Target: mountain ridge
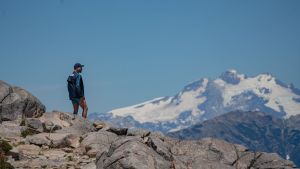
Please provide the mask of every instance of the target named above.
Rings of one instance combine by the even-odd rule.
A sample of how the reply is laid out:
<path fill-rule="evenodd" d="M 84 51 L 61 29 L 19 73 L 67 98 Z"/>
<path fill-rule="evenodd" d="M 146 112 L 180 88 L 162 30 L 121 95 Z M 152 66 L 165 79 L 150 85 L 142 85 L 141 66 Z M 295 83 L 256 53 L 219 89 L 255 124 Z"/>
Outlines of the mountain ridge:
<path fill-rule="evenodd" d="M 287 119 L 278 118 L 262 112 L 242 112 L 236 111 L 234 112 L 230 112 L 187 128 L 179 131 L 169 133 L 166 135 L 183 140 L 195 140 L 208 137 L 220 139 L 233 143 L 243 145 L 249 148 L 250 150 L 255 151 L 276 152 L 284 158 L 290 159 L 300 166 L 300 160 L 299 156 L 300 148 L 300 114 L 292 116 Z"/>
<path fill-rule="evenodd" d="M 104 119 L 116 125 L 131 127 L 139 127 L 151 130 L 158 130 L 163 132 L 167 132 L 179 130 L 200 122 L 207 120 L 231 111 L 239 110 L 246 111 L 262 111 L 273 115 L 277 117 L 286 118 L 292 115 L 298 114 L 300 109 L 300 90 L 292 85 L 288 85 L 282 82 L 269 73 L 265 73 L 250 77 L 244 74 L 240 74 L 235 70 L 228 70 L 215 79 L 202 78 L 202 79 L 192 82 L 184 87 L 180 92 L 173 96 L 161 97 L 128 107 L 116 109 L 106 113 L 97 114 L 91 115 L 95 118 Z"/>

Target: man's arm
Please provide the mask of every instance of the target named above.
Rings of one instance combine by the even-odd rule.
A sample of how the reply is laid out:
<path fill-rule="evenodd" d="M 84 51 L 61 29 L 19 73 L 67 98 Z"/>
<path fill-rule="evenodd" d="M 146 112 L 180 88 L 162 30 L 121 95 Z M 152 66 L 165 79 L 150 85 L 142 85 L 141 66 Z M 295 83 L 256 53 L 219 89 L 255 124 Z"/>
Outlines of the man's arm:
<path fill-rule="evenodd" d="M 82 91 L 80 83 L 81 79 L 81 75 L 79 74 L 77 74 L 76 77 L 75 86 L 76 84 L 76 91 L 79 97 L 83 97 L 81 93 L 82 93 Z"/>

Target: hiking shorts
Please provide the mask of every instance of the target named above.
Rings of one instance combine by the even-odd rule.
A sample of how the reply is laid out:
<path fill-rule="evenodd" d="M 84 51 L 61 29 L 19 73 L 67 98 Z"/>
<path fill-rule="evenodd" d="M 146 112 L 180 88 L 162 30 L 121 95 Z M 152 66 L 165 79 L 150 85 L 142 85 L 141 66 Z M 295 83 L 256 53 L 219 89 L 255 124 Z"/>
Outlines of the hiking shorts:
<path fill-rule="evenodd" d="M 80 102 L 80 98 L 73 98 L 71 99 L 73 106 L 75 104 L 79 104 Z"/>

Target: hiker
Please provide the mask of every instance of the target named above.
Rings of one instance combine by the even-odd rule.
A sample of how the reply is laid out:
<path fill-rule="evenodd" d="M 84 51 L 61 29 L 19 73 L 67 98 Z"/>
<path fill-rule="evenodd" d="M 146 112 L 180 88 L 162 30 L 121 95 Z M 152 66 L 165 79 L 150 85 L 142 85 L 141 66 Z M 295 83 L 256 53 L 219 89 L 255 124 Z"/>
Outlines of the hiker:
<path fill-rule="evenodd" d="M 88 107 L 87 106 L 84 94 L 84 86 L 82 77 L 80 73 L 81 73 L 84 66 L 85 65 L 79 64 L 81 63 L 76 63 L 74 66 L 74 70 L 72 74 L 69 76 L 67 81 L 68 83 L 68 87 L 69 97 L 72 102 L 74 111 L 73 112 L 73 120 L 75 119 L 78 113 L 79 105 L 82 109 L 82 116 L 83 118 L 87 118 Z"/>

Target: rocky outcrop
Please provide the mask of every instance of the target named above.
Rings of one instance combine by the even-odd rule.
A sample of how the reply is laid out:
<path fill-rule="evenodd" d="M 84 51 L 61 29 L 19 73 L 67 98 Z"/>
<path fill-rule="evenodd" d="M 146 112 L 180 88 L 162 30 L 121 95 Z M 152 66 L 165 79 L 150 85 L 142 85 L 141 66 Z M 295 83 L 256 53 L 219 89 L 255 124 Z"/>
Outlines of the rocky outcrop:
<path fill-rule="evenodd" d="M 25 90 L 21 88 L 12 86 L 0 80 L 0 121 L 10 120 L 14 120 L 18 118 L 18 117 L 22 117 L 22 115 L 26 117 L 40 117 L 45 111 L 45 106 L 35 97 L 31 94 Z"/>
<path fill-rule="evenodd" d="M 227 142 L 215 139 L 208 138 L 197 141 L 184 141 L 174 140 L 159 134 L 151 134 L 148 136 L 143 138 L 139 136 L 133 136 L 121 137 L 114 142 L 113 142 L 108 151 L 100 153 L 98 153 L 96 162 L 97 166 L 97 169 L 121 169 L 125 168 L 138 169 L 167 169 L 165 168 L 174 169 L 206 169 L 210 168 L 219 169 L 227 169 L 274 168 L 286 168 L 284 169 L 296 168 L 292 162 L 281 159 L 278 155 L 259 152 L 251 152 L 243 146 L 231 144 Z"/>
<path fill-rule="evenodd" d="M 101 133 L 107 132 L 103 131 L 96 132 L 97 130 L 93 123 L 80 117 L 73 119 L 71 114 L 59 112 L 50 112 L 48 113 L 44 113 L 40 118 L 26 118 L 25 120 L 17 119 L 13 121 L 4 121 L 0 126 L 0 137 L 5 139 L 13 148 L 10 152 L 5 155 L 6 162 L 16 168 L 44 168 L 51 169 L 55 168 L 60 169 L 74 168 L 96 169 L 95 160 L 96 153 L 105 148 L 108 148 L 110 144 L 113 140 L 105 142 L 106 138 Z M 110 134 L 112 138 L 117 135 L 108 132 L 105 134 Z"/>
<path fill-rule="evenodd" d="M 114 127 L 98 121 L 94 123 L 80 117 L 73 120 L 71 113 L 55 112 L 44 113 L 40 118 L 29 118 L 23 121 L 19 119 L 3 122 L 0 127 L 0 142 L 5 142 L 5 148 L 0 149 L 0 157 L 2 161 L 1 165 L 13 168 L 33 168 L 60 169 L 123 169 L 127 168 L 134 169 L 205 169 L 209 168 L 220 169 L 277 168 L 288 169 L 296 167 L 291 161 L 282 159 L 276 154 L 271 154 L 260 152 L 251 152 L 243 146 L 233 144 L 220 140 L 208 138 L 195 141 L 182 141 L 165 136 L 161 133 L 157 132 L 152 132 L 141 129 L 131 129 Z"/>
<path fill-rule="evenodd" d="M 182 130 L 168 134 L 170 136 L 181 139 L 191 139 L 196 140 L 208 137 L 221 139 L 232 143 L 244 145 L 253 151 L 274 152 L 279 154 L 283 158 L 288 158 L 293 161 L 296 165 L 300 166 L 300 115 L 293 116 L 288 119 L 277 118 L 268 114 L 260 112 L 246 112 L 236 111 L 215 118 Z"/>
<path fill-rule="evenodd" d="M 110 146 L 118 137 L 116 134 L 110 132 L 104 131 L 97 131 L 99 132 L 94 132 L 88 133 L 84 139 L 83 140 L 81 144 L 84 148 L 86 152 L 86 154 L 90 157 L 96 157 L 96 154 L 99 152 L 109 151 L 108 150 Z"/>
<path fill-rule="evenodd" d="M 41 117 L 39 119 L 44 125 L 47 131 L 49 132 L 49 129 L 53 132 L 52 130 L 57 130 L 54 132 L 61 133 L 71 133 L 77 135 L 82 135 L 87 134 L 87 133 L 96 131 L 96 128 L 95 128 L 93 123 L 87 120 L 80 117 L 78 117 L 74 120 L 72 120 L 72 116 L 71 114 L 55 111 L 50 113 L 46 113 Z"/>

